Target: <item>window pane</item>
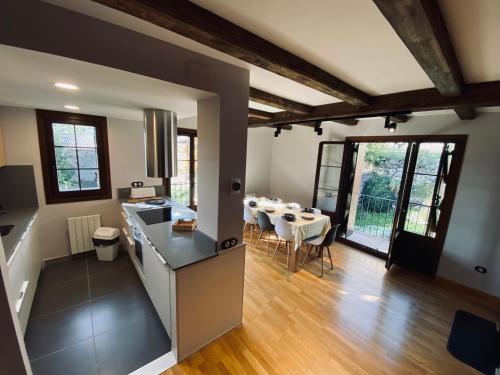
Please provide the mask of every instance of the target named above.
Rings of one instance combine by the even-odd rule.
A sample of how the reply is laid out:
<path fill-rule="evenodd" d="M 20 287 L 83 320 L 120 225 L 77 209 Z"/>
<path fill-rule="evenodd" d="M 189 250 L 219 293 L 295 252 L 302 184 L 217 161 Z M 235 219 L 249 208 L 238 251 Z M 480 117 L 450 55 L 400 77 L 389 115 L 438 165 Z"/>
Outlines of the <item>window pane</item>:
<path fill-rule="evenodd" d="M 343 158 L 344 146 L 343 144 L 325 144 L 323 147 L 321 165 L 328 166 L 332 166 L 341 167 Z"/>
<path fill-rule="evenodd" d="M 100 187 L 99 177 L 99 173 L 98 169 L 91 169 L 87 170 L 80 170 L 81 188 L 83 190 L 92 190 L 99 189 Z"/>
<path fill-rule="evenodd" d="M 423 175 L 419 175 L 415 174 L 413 179 L 413 183 L 411 189 L 410 198 L 410 202 L 430 206 L 432 202 L 432 198 L 435 185 L 437 177 L 435 176 Z"/>
<path fill-rule="evenodd" d="M 74 126 L 75 125 L 69 124 L 52 123 L 54 146 L 76 147 L 75 141 L 75 137 Z"/>
<path fill-rule="evenodd" d="M 443 143 L 420 143 L 415 170 L 416 173 L 436 175 L 438 171 L 440 160 L 444 145 Z"/>
<path fill-rule="evenodd" d="M 190 137 L 186 136 L 178 136 L 177 139 L 177 154 L 178 160 L 189 160 L 190 156 Z"/>
<path fill-rule="evenodd" d="M 74 148 L 60 147 L 55 147 L 56 169 L 73 169 L 77 168 L 77 162 L 76 151 Z"/>
<path fill-rule="evenodd" d="M 76 136 L 76 142 L 78 147 L 96 147 L 97 143 L 96 142 L 96 130 L 94 126 L 77 125 L 75 126 Z"/>
<path fill-rule="evenodd" d="M 78 149 L 78 157 L 79 167 L 82 168 L 94 168 L 94 169 L 98 167 L 98 162 L 96 149 Z"/>
<path fill-rule="evenodd" d="M 77 170 L 57 170 L 58 182 L 59 191 L 63 192 L 72 191 L 76 191 L 80 190 L 78 172 Z"/>

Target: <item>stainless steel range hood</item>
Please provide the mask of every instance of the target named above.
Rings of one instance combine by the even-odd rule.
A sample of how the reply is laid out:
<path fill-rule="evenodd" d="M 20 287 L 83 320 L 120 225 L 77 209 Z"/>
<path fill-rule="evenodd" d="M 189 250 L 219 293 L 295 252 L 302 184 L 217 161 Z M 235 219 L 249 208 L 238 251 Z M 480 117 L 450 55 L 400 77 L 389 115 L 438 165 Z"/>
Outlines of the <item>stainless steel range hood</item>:
<path fill-rule="evenodd" d="M 145 140 L 146 162 L 146 173 L 147 177 L 159 177 L 163 178 L 174 177 L 177 175 L 177 117 L 175 112 L 156 109 L 144 109 L 144 128 Z"/>

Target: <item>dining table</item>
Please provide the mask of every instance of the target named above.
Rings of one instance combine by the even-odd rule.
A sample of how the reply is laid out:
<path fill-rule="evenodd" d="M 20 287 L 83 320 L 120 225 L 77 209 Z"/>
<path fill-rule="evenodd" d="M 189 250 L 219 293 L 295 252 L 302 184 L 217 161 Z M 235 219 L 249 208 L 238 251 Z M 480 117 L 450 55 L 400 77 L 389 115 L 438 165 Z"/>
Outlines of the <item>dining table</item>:
<path fill-rule="evenodd" d="M 267 213 L 272 224 L 276 223 L 277 219 L 282 217 L 285 213 L 290 213 L 295 215 L 295 221 L 289 221 L 294 236 L 294 240 L 292 244 L 292 249 L 288 263 L 288 269 L 293 272 L 296 272 L 300 253 L 300 248 L 303 241 L 309 238 L 317 236 L 325 236 L 331 226 L 330 217 L 322 214 L 302 213 L 302 208 L 284 203 L 275 203 L 271 201 L 261 201 L 255 206 L 249 206 L 255 217 L 258 211 L 263 211 Z M 249 202 L 244 203 L 249 205 Z"/>

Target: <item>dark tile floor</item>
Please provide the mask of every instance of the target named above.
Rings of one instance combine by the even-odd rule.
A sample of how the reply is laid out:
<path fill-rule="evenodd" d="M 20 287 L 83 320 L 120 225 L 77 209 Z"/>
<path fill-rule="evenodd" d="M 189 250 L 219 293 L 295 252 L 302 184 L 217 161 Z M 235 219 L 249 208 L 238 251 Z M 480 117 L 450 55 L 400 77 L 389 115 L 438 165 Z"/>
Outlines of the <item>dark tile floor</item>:
<path fill-rule="evenodd" d="M 121 251 L 119 257 L 113 262 L 99 262 L 94 254 L 86 255 L 49 264 L 41 273 L 25 337 L 26 345 L 34 375 L 82 374 L 119 375 L 127 374 L 170 351 L 171 347 L 169 338 L 127 254 Z"/>

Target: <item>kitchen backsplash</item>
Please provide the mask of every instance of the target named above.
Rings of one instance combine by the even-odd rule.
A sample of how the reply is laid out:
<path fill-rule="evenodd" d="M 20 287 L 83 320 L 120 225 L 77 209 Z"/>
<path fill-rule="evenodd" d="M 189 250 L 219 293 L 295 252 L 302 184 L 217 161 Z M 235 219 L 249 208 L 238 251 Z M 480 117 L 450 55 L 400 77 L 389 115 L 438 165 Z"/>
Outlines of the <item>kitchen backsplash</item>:
<path fill-rule="evenodd" d="M 5 166 L 0 168 L 0 204 L 5 209 L 32 207 L 37 207 L 38 203 L 35 179 L 33 166 L 29 165 L 17 165 L 15 166 Z"/>

